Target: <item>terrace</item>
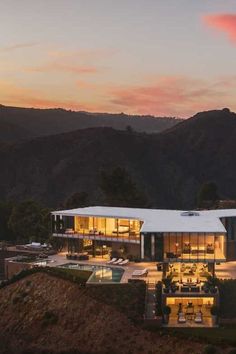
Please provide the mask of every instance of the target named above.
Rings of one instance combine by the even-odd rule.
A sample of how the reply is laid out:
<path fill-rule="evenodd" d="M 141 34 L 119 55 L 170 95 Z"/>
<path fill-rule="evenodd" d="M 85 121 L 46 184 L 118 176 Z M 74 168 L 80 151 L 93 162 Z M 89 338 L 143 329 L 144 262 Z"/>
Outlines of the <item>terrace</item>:
<path fill-rule="evenodd" d="M 162 302 L 170 308 L 171 313 L 168 326 L 172 327 L 181 326 L 185 327 L 200 326 L 213 326 L 211 311 L 212 305 L 218 305 L 219 301 L 219 292 L 215 280 L 210 273 L 206 264 L 200 263 L 174 263 L 169 265 L 169 269 L 166 278 L 163 279 L 164 286 L 162 292 Z"/>
<path fill-rule="evenodd" d="M 168 287 L 168 281 L 167 282 L 166 290 L 164 287 L 164 293 L 169 294 L 170 290 L 172 294 L 167 296 L 172 296 L 183 294 L 181 295 L 187 296 L 193 294 L 205 295 L 210 293 L 215 294 L 219 292 L 214 286 L 210 289 L 205 286 L 205 283 L 209 280 L 207 279 L 213 275 L 209 272 L 207 264 L 199 263 L 185 263 L 187 264 L 181 263 L 174 263 L 169 265 L 169 270 L 166 278 L 171 283 Z M 172 284 L 175 286 L 171 287 L 171 285 Z"/>

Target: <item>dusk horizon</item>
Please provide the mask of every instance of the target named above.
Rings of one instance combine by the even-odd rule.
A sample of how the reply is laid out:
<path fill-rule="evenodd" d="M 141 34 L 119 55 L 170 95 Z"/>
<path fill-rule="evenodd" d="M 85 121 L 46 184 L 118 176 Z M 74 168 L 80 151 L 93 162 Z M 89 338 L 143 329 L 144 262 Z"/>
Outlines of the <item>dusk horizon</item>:
<path fill-rule="evenodd" d="M 232 111 L 236 111 L 236 104 L 234 99 L 236 92 L 236 74 L 234 68 L 236 57 L 236 5 L 234 0 L 223 2 L 219 0 L 199 2 L 182 0 L 177 3 L 173 0 L 165 2 L 149 0 L 145 2 L 140 0 L 121 2 L 102 0 L 98 2 L 90 1 L 54 1 L 38 3 L 26 0 L 20 3 L 13 0 L 3 3 L 0 18 L 0 87 L 2 104 L 11 106 L 45 108 L 54 108 L 58 107 L 79 111 L 120 113 L 161 116 L 172 116 L 187 118 L 200 111 L 229 107 Z"/>

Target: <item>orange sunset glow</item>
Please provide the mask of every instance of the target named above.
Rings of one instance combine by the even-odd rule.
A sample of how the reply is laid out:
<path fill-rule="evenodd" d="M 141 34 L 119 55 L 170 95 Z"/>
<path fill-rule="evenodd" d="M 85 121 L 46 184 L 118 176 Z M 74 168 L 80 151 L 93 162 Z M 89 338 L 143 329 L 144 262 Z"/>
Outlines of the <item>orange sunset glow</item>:
<path fill-rule="evenodd" d="M 166 3 L 152 0 L 134 2 L 130 0 L 125 2 L 107 1 L 68 1 L 68 7 L 64 1 L 36 2 L 24 0 L 20 5 L 18 1 L 3 2 L 0 17 L 0 81 L 1 103 L 6 105 L 45 108 L 61 107 L 66 109 L 111 112 L 126 112 L 132 114 L 145 114 L 187 117 L 199 111 L 227 106 L 236 111 L 235 95 L 236 91 L 236 75 L 232 75 L 235 69 L 236 51 L 236 5 L 234 1 L 229 1 L 224 4 L 218 0 L 213 2 L 208 0 L 196 5 L 196 1 L 182 1 L 183 6 L 178 6 L 172 1 Z"/>

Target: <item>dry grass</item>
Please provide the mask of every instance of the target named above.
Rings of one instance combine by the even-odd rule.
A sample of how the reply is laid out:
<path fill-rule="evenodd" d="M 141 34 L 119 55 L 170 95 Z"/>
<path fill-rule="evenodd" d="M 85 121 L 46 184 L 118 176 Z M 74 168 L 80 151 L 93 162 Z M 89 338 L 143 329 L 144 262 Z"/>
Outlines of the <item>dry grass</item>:
<path fill-rule="evenodd" d="M 187 340 L 177 339 L 168 335 L 162 336 L 158 333 L 151 333 L 135 326 L 125 315 L 113 307 L 98 301 L 93 297 L 88 296 L 87 289 L 79 288 L 77 284 L 41 273 L 36 273 L 0 290 L 0 352 L 11 353 L 25 352 L 34 353 L 54 353 L 81 353 L 128 353 L 150 353 L 163 354 L 173 352 L 177 354 L 198 354 L 202 352 L 202 345 Z"/>

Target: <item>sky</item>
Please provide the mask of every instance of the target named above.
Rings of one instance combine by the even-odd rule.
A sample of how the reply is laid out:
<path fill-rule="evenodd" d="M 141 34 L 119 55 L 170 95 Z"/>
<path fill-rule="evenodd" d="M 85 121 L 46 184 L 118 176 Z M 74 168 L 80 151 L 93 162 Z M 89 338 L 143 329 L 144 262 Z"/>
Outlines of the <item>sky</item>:
<path fill-rule="evenodd" d="M 97 112 L 123 112 L 131 114 L 144 114 L 162 116 L 190 117 L 199 111 L 229 107 L 232 111 L 236 111 L 236 0 L 40 0 L 0 0 L 0 104 L 24 107 L 50 108 L 59 107 L 67 109 Z"/>

